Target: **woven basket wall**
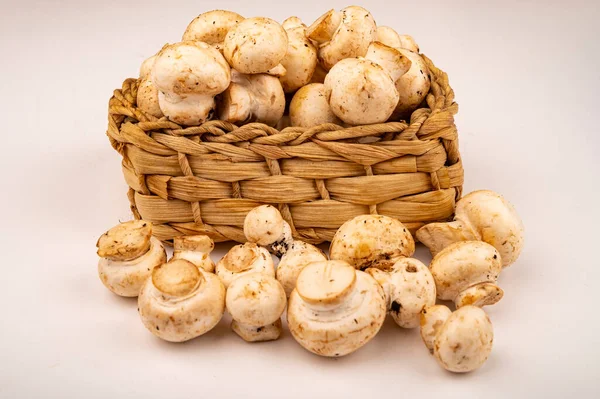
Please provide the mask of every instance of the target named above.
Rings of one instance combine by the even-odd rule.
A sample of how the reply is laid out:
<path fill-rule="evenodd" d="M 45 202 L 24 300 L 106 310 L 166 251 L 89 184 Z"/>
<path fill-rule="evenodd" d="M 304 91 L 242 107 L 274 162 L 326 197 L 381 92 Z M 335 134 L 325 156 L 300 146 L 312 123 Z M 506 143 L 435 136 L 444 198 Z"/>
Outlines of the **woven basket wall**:
<path fill-rule="evenodd" d="M 155 235 L 164 242 L 181 235 L 207 234 L 217 241 L 245 241 L 242 228 L 245 215 L 252 208 L 265 203 L 275 204 L 290 224 L 295 237 L 311 243 L 330 241 L 339 226 L 354 216 L 367 213 L 391 216 L 403 221 L 412 233 L 425 223 L 449 219 L 453 215 L 455 202 L 462 194 L 463 172 L 458 149 L 457 132 L 453 117 L 458 109 L 446 73 L 436 68 L 428 57 L 422 56 L 430 69 L 432 83 L 426 106 L 413 112 L 409 123 L 395 122 L 348 128 L 327 124 L 308 129 L 292 127 L 280 131 L 262 124 L 252 123 L 240 127 L 221 121 L 210 121 L 198 127 L 182 127 L 165 119 L 157 119 L 136 108 L 137 79 L 127 79 L 110 100 L 108 134 L 111 144 L 123 157 L 122 168 L 129 190 L 128 195 L 134 216 L 153 222 Z"/>

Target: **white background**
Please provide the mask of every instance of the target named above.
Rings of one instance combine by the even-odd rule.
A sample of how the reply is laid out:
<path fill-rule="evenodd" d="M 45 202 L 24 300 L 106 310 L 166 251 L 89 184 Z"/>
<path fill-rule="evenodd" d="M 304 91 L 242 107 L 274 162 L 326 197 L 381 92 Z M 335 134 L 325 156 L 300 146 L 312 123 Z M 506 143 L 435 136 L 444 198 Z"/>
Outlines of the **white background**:
<path fill-rule="evenodd" d="M 389 321 L 371 343 L 351 356 L 335 360 L 314 356 L 297 345 L 288 332 L 277 342 L 248 345 L 230 331 L 226 319 L 211 333 L 185 344 L 167 344 L 148 333 L 138 319 L 135 300 L 119 298 L 109 293 L 97 279 L 95 247 L 96 237 L 120 220 L 130 219 L 118 154 L 111 149 L 106 135 L 108 98 L 126 77 L 136 76 L 140 63 L 168 41 L 177 42 L 189 21 L 199 13 L 216 8 L 232 9 L 246 16 L 264 15 L 281 21 L 294 13 L 309 23 L 329 8 L 347 5 L 344 1 L 312 1 L 270 4 L 266 1 L 125 1 L 2 1 L 0 15 L 1 240 L 0 271 L 0 397 L 122 398 L 323 397 L 387 398 L 392 397 L 599 397 L 600 323 L 595 291 L 600 280 L 599 231 L 600 135 L 598 121 L 600 9 L 597 2 L 519 1 L 369 1 L 368 6 L 378 22 L 414 36 L 424 52 L 449 74 L 460 108 L 457 121 L 466 176 L 465 192 L 483 188 L 499 191 L 514 203 L 526 226 L 526 248 L 516 264 L 502 273 L 500 283 L 507 295 L 495 306 L 486 308 L 495 326 L 494 349 L 488 361 L 478 372 L 456 376 L 441 369 L 423 346 L 416 330 L 404 331 Z M 216 260 L 228 247 L 222 244 L 214 254 Z M 427 261 L 426 251 L 419 250 L 420 258 Z"/>

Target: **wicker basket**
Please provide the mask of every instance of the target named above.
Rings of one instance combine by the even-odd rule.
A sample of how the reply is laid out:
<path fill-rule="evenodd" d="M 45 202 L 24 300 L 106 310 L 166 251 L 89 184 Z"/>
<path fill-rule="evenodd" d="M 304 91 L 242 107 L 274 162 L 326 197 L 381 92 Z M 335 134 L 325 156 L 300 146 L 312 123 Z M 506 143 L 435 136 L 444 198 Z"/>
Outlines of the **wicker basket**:
<path fill-rule="evenodd" d="M 449 219 L 453 215 L 455 202 L 462 195 L 463 171 L 459 156 L 457 134 L 453 116 L 458 110 L 446 73 L 438 69 L 424 56 L 431 73 L 431 87 L 426 106 L 412 113 L 410 123 L 394 122 L 348 128 L 327 124 L 308 129 L 292 127 L 279 131 L 263 124 L 253 123 L 240 127 L 221 121 L 211 121 L 197 127 L 182 127 L 163 118 L 159 120 L 136 108 L 137 79 L 127 79 L 110 100 L 108 134 L 111 144 L 123 157 L 122 168 L 129 190 L 128 195 L 134 217 L 155 222 L 154 234 L 164 242 L 181 235 L 207 234 L 217 241 L 245 241 L 242 228 L 245 215 L 252 208 L 265 203 L 277 205 L 291 226 L 295 237 L 311 243 L 330 241 L 338 227 L 347 220 L 359 214 L 381 214 L 398 218 L 413 232 L 425 223 Z"/>

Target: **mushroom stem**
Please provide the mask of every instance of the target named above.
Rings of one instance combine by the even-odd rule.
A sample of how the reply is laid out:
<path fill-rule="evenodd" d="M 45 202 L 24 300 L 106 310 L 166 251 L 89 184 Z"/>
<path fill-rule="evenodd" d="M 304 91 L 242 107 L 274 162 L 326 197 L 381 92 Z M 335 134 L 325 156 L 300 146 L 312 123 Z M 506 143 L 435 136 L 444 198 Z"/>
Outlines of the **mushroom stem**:
<path fill-rule="evenodd" d="M 432 254 L 432 256 L 436 256 L 441 250 L 453 243 L 460 241 L 477 241 L 478 238 L 474 231 L 467 225 L 459 220 L 446 223 L 434 223 L 428 224 L 419 229 L 416 235 L 417 239 L 427 247 L 428 247 Z"/>
<path fill-rule="evenodd" d="M 470 287 L 459 293 L 457 297 L 453 300 L 457 309 L 464 306 L 471 305 L 480 307 L 494 304 L 501 300 L 504 294 L 504 291 L 494 283 L 484 282 Z"/>
<path fill-rule="evenodd" d="M 371 275 L 383 289 L 386 306 L 387 311 L 391 310 L 392 298 L 392 291 L 391 274 L 385 271 L 375 268 L 369 268 L 364 271 Z"/>
<path fill-rule="evenodd" d="M 331 9 L 320 17 L 311 25 L 307 29 L 306 36 L 318 44 L 322 44 L 330 41 L 342 21 L 342 17 L 340 13 L 333 9 Z"/>
<path fill-rule="evenodd" d="M 237 322 L 236 320 L 232 320 L 231 325 L 232 330 L 246 341 L 249 342 L 258 342 L 276 340 L 279 338 L 282 332 L 282 325 L 281 318 L 275 322 L 264 326 L 253 326 Z"/>

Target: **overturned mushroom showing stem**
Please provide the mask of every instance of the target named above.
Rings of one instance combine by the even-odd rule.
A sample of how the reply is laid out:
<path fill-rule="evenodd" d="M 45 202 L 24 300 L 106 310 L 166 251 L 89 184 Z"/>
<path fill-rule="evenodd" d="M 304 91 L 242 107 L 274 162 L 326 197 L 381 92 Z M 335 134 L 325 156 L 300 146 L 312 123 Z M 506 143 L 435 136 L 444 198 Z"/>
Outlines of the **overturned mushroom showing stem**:
<path fill-rule="evenodd" d="M 98 271 L 101 281 L 109 290 L 118 295 L 128 297 L 137 297 L 144 282 L 151 274 L 153 269 L 167 261 L 165 250 L 161 242 L 152 236 L 152 223 L 145 221 L 139 220 L 122 223 L 112 228 L 101 236 L 97 243 L 97 253 L 100 258 L 98 265 Z"/>
<path fill-rule="evenodd" d="M 365 58 L 376 63 L 388 72 L 394 83 L 410 69 L 412 62 L 397 49 L 391 47 L 379 42 L 373 42 L 368 48 L 367 54 Z"/>
<path fill-rule="evenodd" d="M 326 261 L 327 259 L 326 255 L 318 248 L 302 241 L 294 240 L 288 251 L 284 254 L 279 263 L 276 270 L 276 277 L 283 287 L 288 297 L 296 286 L 296 281 L 301 271 L 310 263 Z"/>
<path fill-rule="evenodd" d="M 296 287 L 289 299 L 287 319 L 290 332 L 299 344 L 311 352 L 322 356 L 337 357 L 352 353 L 370 341 L 380 329 L 385 319 L 386 308 L 383 290 L 371 276 L 354 268 L 345 262 L 339 261 L 312 262 L 302 270 L 298 278 Z"/>
<path fill-rule="evenodd" d="M 194 236 L 189 236 L 175 237 L 173 244 L 173 259 L 184 259 L 189 261 L 198 267 L 202 268 L 205 272 L 214 272 L 215 265 L 210 256 L 210 254 L 214 248 L 214 241 L 209 237 L 205 235 L 198 235 Z"/>
<path fill-rule="evenodd" d="M 420 316 L 423 309 L 435 305 L 436 297 L 436 287 L 434 279 L 431 273 L 426 265 L 416 259 L 410 258 L 402 258 L 395 263 L 388 272 L 373 268 L 367 269 L 367 271 L 382 287 L 384 291 L 388 311 L 399 326 L 405 328 L 414 328 L 419 326 Z"/>
<path fill-rule="evenodd" d="M 495 247 L 501 256 L 503 268 L 509 266 L 515 262 L 521 253 L 524 242 L 524 228 L 522 222 L 515 209 L 505 198 L 494 192 L 486 190 L 472 192 L 464 197 L 456 204 L 455 218 L 453 222 L 428 224 L 417 231 L 416 235 L 419 240 L 428 247 L 434 256 L 444 248 L 455 242 L 472 240 L 485 242 Z"/>
<path fill-rule="evenodd" d="M 310 40 L 306 36 L 306 27 L 298 17 L 290 17 L 284 21 L 282 25 L 286 32 L 288 37 L 288 44 L 287 51 L 281 62 L 286 71 L 285 76 L 279 78 L 285 92 L 290 93 L 309 83 L 311 79 L 317 63 L 317 50 Z"/>
<path fill-rule="evenodd" d="M 290 225 L 284 220 L 280 212 L 273 205 L 262 205 L 251 210 L 245 217 L 243 230 L 245 235 L 249 242 L 258 244 L 277 256 L 280 257 L 287 252 L 293 241 Z"/>
<path fill-rule="evenodd" d="M 372 267 L 383 270 L 387 270 L 395 264 L 400 258 L 413 256 L 415 249 L 415 242 L 407 228 L 397 219 L 381 215 L 360 215 L 344 223 L 335 234 L 330 244 L 330 260 L 341 260 L 347 262 L 356 268 L 362 270 Z"/>
<path fill-rule="evenodd" d="M 399 117 L 408 118 L 411 112 L 418 108 L 426 97 L 429 92 L 431 84 L 429 69 L 419 54 L 402 48 L 397 48 L 400 53 L 411 61 L 410 69 L 396 81 L 396 88 L 399 94 L 399 99 L 396 108 L 391 118 L 397 118 Z"/>
<path fill-rule="evenodd" d="M 222 10 L 214 10 L 199 15 L 189 24 L 183 35 L 182 41 L 197 41 L 206 43 L 222 49 L 224 40 L 228 32 L 240 22 L 244 20 L 244 17 L 234 12 Z"/>
<path fill-rule="evenodd" d="M 156 59 L 156 54 L 144 61 L 140 69 L 139 83 L 136 100 L 138 108 L 147 113 L 157 118 L 161 118 L 163 115 L 159 105 L 158 94 L 158 90 L 153 83 L 151 75 L 152 68 Z"/>
<path fill-rule="evenodd" d="M 490 319 L 481 308 L 474 306 L 466 306 L 452 312 L 446 306 L 436 305 L 424 310 L 421 316 L 421 336 L 426 346 L 435 357 L 440 365 L 448 371 L 460 373 L 469 372 L 479 368 L 487 359 L 491 352 L 493 340 L 493 329 Z"/>
<path fill-rule="evenodd" d="M 159 91 L 159 104 L 162 111 L 170 120 L 183 125 L 198 125 L 213 117 L 215 106 L 215 96 L 223 92 L 230 85 L 231 73 L 229 66 L 219 51 L 204 42 L 182 42 L 163 47 L 159 53 L 153 67 L 152 74 L 152 81 Z"/>
<path fill-rule="evenodd" d="M 400 43 L 397 47 L 411 51 L 418 54 L 420 51 L 419 52 L 419 47 L 412 36 L 405 34 L 403 35 L 399 35 L 399 39 Z"/>
<path fill-rule="evenodd" d="M 205 272 L 190 262 L 183 259 L 176 259 L 155 268 L 151 276 L 143 286 L 138 299 L 139 315 L 145 327 L 156 336 L 169 342 L 181 342 L 189 340 L 204 334 L 216 326 L 223 316 L 225 304 L 225 288 L 219 278 L 213 274 Z"/>
<path fill-rule="evenodd" d="M 332 9 L 317 19 L 312 25 L 307 28 L 306 36 L 319 45 L 318 55 L 319 61 L 326 70 L 329 70 L 340 61 L 346 58 L 362 57 L 366 54 L 369 44 L 375 40 L 377 35 L 377 29 L 375 21 L 370 13 L 364 8 L 357 6 L 345 7 L 340 13 Z"/>
<path fill-rule="evenodd" d="M 429 266 L 437 288 L 437 297 L 442 300 L 453 300 L 457 308 L 468 305 L 480 306 L 496 304 L 503 296 L 503 290 L 495 284 L 502 268 L 501 256 L 496 249 L 487 243 L 476 241 L 452 243 L 436 255 Z"/>
<path fill-rule="evenodd" d="M 246 341 L 251 342 L 275 340 L 281 335 L 282 325 L 280 318 L 286 307 L 286 297 L 283 287 L 275 278 L 263 273 L 249 273 L 235 279 L 228 287 L 226 297 L 226 307 L 233 319 L 231 329 Z"/>
<path fill-rule="evenodd" d="M 282 117 L 285 110 L 285 96 L 279 79 L 275 76 L 264 74 L 246 75 L 233 70 L 231 77 L 231 83 L 227 89 L 219 98 L 219 119 L 240 125 L 252 122 L 258 122 L 266 124 L 270 126 L 275 126 Z"/>
<path fill-rule="evenodd" d="M 401 41 L 400 36 L 393 28 L 386 26 L 378 26 L 377 29 L 376 41 L 377 41 L 390 47 L 401 47 Z"/>
<path fill-rule="evenodd" d="M 216 265 L 215 273 L 221 280 L 226 288 L 237 278 L 246 274 L 258 272 L 274 277 L 275 271 L 273 261 L 269 252 L 265 249 L 253 243 L 247 243 L 234 246 L 230 250 Z"/>
<path fill-rule="evenodd" d="M 264 73 L 280 64 L 286 54 L 288 46 L 288 38 L 286 33 L 282 26 L 275 21 L 268 18 L 257 17 L 245 19 L 228 31 L 223 44 L 223 52 L 225 57 L 233 69 L 245 74 L 253 74 Z"/>
<path fill-rule="evenodd" d="M 292 126 L 305 127 L 311 127 L 326 123 L 332 123 L 342 125 L 342 121 L 334 114 L 328 102 L 324 84 L 313 83 L 302 87 L 295 93 L 290 104 L 289 110 L 291 123 Z"/>

